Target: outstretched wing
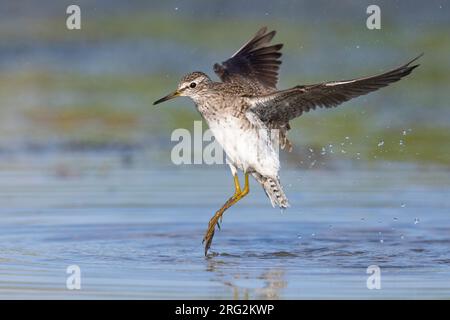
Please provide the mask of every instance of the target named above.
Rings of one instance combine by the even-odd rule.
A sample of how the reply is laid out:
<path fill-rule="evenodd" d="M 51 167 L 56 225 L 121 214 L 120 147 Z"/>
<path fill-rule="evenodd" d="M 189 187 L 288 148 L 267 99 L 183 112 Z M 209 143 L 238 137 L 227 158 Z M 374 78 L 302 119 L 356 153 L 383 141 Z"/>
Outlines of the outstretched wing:
<path fill-rule="evenodd" d="M 377 90 L 399 80 L 404 77 L 410 74 L 420 64 L 410 65 L 423 55 L 421 55 L 401 66 L 387 72 L 378 75 L 350 80 L 342 81 L 327 82 L 311 85 L 297 86 L 293 88 L 261 96 L 247 97 L 250 104 L 250 110 L 256 113 L 264 122 L 285 123 L 301 115 L 301 114 L 317 107 L 331 108 L 351 99 Z"/>
<path fill-rule="evenodd" d="M 214 70 L 223 82 L 235 82 L 240 84 L 245 87 L 263 89 L 257 91 L 268 92 L 275 90 L 278 78 L 278 70 L 281 63 L 279 59 L 282 54 L 279 52 L 283 45 L 279 44 L 270 46 L 268 45 L 277 32 L 275 31 L 267 32 L 267 28 L 263 27 L 258 31 L 254 37 L 245 44 L 230 58 L 221 64 L 214 64 Z"/>

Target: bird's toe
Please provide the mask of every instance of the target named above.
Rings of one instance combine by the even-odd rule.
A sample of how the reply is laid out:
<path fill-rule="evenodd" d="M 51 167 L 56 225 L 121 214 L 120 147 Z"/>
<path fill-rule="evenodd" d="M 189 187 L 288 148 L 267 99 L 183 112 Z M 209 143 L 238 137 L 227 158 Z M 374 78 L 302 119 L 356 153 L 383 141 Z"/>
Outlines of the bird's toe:
<path fill-rule="evenodd" d="M 205 246 L 205 256 L 206 256 L 210 247 L 212 243 L 212 240 L 214 236 L 214 230 L 213 228 L 211 233 L 209 229 L 203 240 L 203 242 Z"/>

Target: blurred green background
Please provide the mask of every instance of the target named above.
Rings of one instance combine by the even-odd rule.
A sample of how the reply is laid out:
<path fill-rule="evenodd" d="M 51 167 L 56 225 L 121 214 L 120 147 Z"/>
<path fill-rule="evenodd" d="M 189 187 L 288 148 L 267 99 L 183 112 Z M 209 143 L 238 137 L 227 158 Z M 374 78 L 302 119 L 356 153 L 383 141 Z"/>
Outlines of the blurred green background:
<path fill-rule="evenodd" d="M 429 165 L 450 165 L 450 43 L 449 36 L 450 24 L 449 3 L 445 1 L 263 1 L 54 1 L 4 1 L 0 7 L 0 154 L 73 150 L 88 150 L 149 151 L 157 164 L 170 164 L 170 149 L 177 143 L 169 141 L 172 130 L 182 127 L 193 130 L 193 121 L 201 119 L 192 103 L 186 97 L 155 108 L 151 103 L 175 88 L 180 77 L 189 71 L 202 70 L 213 76 L 212 64 L 226 59 L 263 25 L 278 31 L 275 42 L 285 43 L 279 88 L 330 80 L 338 80 L 373 74 L 404 63 L 422 52 L 421 67 L 404 80 L 378 92 L 354 100 L 333 110 L 320 110 L 306 114 L 293 122 L 290 136 L 294 144 L 294 153 L 285 156 L 290 164 L 312 167 L 329 164 L 333 160 L 353 160 L 361 163 L 379 161 L 404 161 Z M 67 30 L 66 25 L 66 7 L 74 3 L 81 7 L 82 30 Z M 381 7 L 382 30 L 367 30 L 366 25 L 366 7 L 375 3 Z"/>

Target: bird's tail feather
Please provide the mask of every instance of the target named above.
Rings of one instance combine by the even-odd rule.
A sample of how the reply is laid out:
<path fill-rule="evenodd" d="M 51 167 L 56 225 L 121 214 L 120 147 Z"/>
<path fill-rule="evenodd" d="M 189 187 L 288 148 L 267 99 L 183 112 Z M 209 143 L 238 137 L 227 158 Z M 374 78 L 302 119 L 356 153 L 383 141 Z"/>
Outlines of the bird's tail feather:
<path fill-rule="evenodd" d="M 270 200 L 273 207 L 277 206 L 281 208 L 285 208 L 289 207 L 289 203 L 287 198 L 283 190 L 278 177 L 276 178 L 267 177 L 263 176 L 258 173 L 253 173 L 254 178 L 261 184 L 266 194 Z"/>

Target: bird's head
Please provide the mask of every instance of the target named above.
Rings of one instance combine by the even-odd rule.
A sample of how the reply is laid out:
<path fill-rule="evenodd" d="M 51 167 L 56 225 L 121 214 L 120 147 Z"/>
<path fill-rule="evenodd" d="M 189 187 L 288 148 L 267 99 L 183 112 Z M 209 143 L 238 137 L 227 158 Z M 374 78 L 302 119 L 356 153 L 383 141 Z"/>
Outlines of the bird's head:
<path fill-rule="evenodd" d="M 199 93 L 208 88 L 208 86 L 211 82 L 210 78 L 205 74 L 201 72 L 196 71 L 188 74 L 183 77 L 179 83 L 177 89 L 173 92 L 166 96 L 154 102 L 153 105 L 155 105 L 168 100 L 175 98 L 179 96 L 186 96 L 191 98 L 195 100 Z"/>

